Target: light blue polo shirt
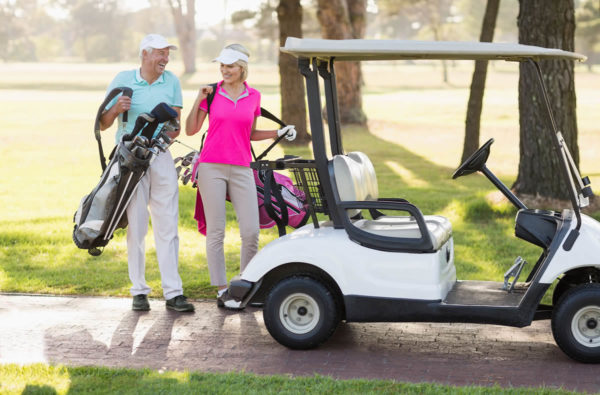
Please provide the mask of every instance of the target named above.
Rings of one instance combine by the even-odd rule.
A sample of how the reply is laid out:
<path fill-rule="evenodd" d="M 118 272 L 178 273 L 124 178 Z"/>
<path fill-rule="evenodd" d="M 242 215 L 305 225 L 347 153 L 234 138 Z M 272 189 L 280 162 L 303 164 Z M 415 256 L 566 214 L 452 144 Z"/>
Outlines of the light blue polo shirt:
<path fill-rule="evenodd" d="M 182 93 L 179 79 L 170 71 L 164 71 L 158 79 L 151 85 L 142 78 L 139 67 L 138 69 L 119 72 L 108 87 L 107 94 L 115 88 L 120 87 L 129 87 L 133 89 L 132 104 L 128 114 L 128 121 L 125 128 L 123 127 L 122 114 L 118 115 L 118 128 L 115 138 L 117 144 L 123 135 L 132 131 L 135 125 L 138 115 L 145 112 L 150 113 L 153 108 L 158 104 L 163 102 L 173 107 L 177 107 L 182 108 Z M 106 110 L 110 109 L 116 102 L 118 96 L 106 106 Z M 160 131 L 161 125 L 156 129 L 155 136 Z"/>

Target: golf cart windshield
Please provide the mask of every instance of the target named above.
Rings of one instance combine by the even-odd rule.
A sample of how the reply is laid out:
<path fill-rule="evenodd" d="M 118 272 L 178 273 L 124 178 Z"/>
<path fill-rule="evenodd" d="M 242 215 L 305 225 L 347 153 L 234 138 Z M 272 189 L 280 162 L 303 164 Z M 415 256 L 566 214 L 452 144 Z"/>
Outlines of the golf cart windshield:
<path fill-rule="evenodd" d="M 409 60 L 500 60 L 522 62 L 527 62 L 533 65 L 536 71 L 549 120 L 548 124 L 554 133 L 553 144 L 561 163 L 562 175 L 568 186 L 571 201 L 580 226 L 580 209 L 588 205 L 588 199 L 592 194 L 588 178 L 581 177 L 554 119 L 538 60 L 551 60 L 586 61 L 586 56 L 572 52 L 526 45 L 505 43 L 461 42 L 437 42 L 390 40 L 339 40 L 305 39 L 289 37 L 281 51 L 297 57 L 300 70 L 306 79 L 310 118 L 314 153 L 317 165 L 327 163 L 326 142 L 321 114 L 321 103 L 318 76 L 322 78 L 324 84 L 329 134 L 329 144 L 332 155 L 343 154 L 335 80 L 334 61 Z M 325 174 L 327 168 L 321 167 L 321 171 Z"/>

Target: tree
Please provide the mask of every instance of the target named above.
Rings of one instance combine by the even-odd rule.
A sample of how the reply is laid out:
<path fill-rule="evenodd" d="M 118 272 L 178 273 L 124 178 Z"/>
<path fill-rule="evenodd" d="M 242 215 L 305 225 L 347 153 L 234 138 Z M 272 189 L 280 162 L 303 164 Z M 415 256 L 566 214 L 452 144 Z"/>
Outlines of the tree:
<path fill-rule="evenodd" d="M 62 1 L 58 3 L 67 11 L 70 18 L 67 27 L 67 39 L 77 52 L 83 56 L 86 61 L 96 61 L 100 60 L 117 61 L 121 60 L 123 52 L 123 47 L 126 28 L 125 17 L 121 14 L 118 0 L 78 0 Z"/>
<path fill-rule="evenodd" d="M 29 1 L 18 1 L 11 2 L 4 2 L 0 3 L 0 48 L 2 48 L 0 57 L 3 61 L 10 60 L 36 60 L 35 46 L 30 38 L 31 23 L 30 14 L 35 10 L 36 6 Z"/>
<path fill-rule="evenodd" d="M 299 144 L 304 144 L 311 140 L 307 132 L 306 111 L 304 83 L 302 77 L 298 71 L 296 59 L 293 56 L 279 52 L 279 68 L 281 100 L 281 113 L 282 117 L 287 123 L 295 125 L 298 133 L 297 137 L 294 143 Z M 280 0 L 277 11 L 279 26 L 279 40 L 280 46 L 284 46 L 287 37 L 302 37 L 302 7 L 299 0 Z"/>
<path fill-rule="evenodd" d="M 175 27 L 178 38 L 184 65 L 184 74 L 194 73 L 196 69 L 195 59 L 196 55 L 196 38 L 195 15 L 195 0 L 186 0 L 184 4 L 182 0 L 168 0 L 168 2 L 172 12 Z"/>
<path fill-rule="evenodd" d="M 318 17 L 321 27 L 322 37 L 328 39 L 356 39 L 363 38 L 366 25 L 366 0 L 318 0 Z M 339 112 L 340 122 L 346 124 L 353 124 L 366 125 L 366 116 L 362 108 L 362 100 L 361 89 L 363 81 L 359 62 L 338 62 L 335 67 L 337 76 L 336 83 L 339 105 Z"/>
<path fill-rule="evenodd" d="M 477 60 L 475 64 L 472 80 L 470 94 L 468 102 L 465 131 L 465 136 L 461 161 L 462 164 L 472 153 L 476 151 L 479 145 L 480 127 L 480 123 L 487 70 L 488 62 Z M 491 42 L 493 38 L 500 0 L 488 0 L 481 29 L 480 42 Z"/>
<path fill-rule="evenodd" d="M 520 126 L 520 160 L 517 180 L 513 186 L 516 193 L 564 199 L 568 199 L 568 192 L 562 180 L 558 159 L 554 151 L 554 146 L 551 142 L 552 132 L 534 68 L 529 63 L 521 63 L 520 68 L 519 92 Z M 520 7 L 518 19 L 519 43 L 573 51 L 574 47 L 575 21 L 573 0 L 555 1 L 550 2 L 542 0 L 519 0 Z M 577 140 L 576 107 L 576 100 L 574 82 L 574 66 L 572 61 L 562 60 L 546 60 L 540 62 L 550 101 L 551 108 L 558 128 L 562 133 L 576 163 L 579 164 L 579 152 Z"/>
<path fill-rule="evenodd" d="M 405 24 L 405 29 L 410 26 L 413 31 L 409 38 L 416 34 L 417 38 L 438 41 L 444 41 L 449 40 L 451 27 L 456 21 L 452 0 L 379 0 L 377 4 L 382 8 L 387 15 L 391 15 L 393 20 L 397 21 L 396 24 L 401 23 Z M 444 83 L 448 82 L 447 60 L 441 60 L 442 76 Z"/>

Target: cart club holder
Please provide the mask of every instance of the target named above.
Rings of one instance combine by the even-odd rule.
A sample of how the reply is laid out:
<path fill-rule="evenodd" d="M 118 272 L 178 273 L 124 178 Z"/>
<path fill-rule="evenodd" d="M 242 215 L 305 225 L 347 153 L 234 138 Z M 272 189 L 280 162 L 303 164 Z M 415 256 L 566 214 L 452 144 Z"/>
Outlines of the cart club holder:
<path fill-rule="evenodd" d="M 250 167 L 258 171 L 265 170 L 289 170 L 295 178 L 295 185 L 305 193 L 305 203 L 315 228 L 319 228 L 319 222 L 316 213 L 320 213 L 329 214 L 326 201 L 325 196 L 322 190 L 314 160 L 304 159 L 297 156 L 287 155 L 285 157 L 273 161 L 267 160 L 259 160 L 251 163 Z"/>

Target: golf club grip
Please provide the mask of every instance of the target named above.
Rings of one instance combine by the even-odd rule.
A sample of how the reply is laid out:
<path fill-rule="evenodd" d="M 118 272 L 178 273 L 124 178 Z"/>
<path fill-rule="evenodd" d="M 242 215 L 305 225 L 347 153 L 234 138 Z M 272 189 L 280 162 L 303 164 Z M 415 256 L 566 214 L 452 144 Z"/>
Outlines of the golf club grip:
<path fill-rule="evenodd" d="M 127 87 L 122 87 L 123 95 L 128 97 L 131 98 L 133 94 L 133 90 L 131 88 Z M 127 111 L 123 113 L 122 122 L 128 122 L 128 111 Z"/>

